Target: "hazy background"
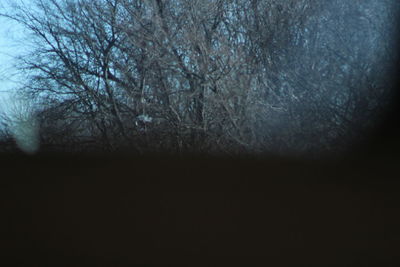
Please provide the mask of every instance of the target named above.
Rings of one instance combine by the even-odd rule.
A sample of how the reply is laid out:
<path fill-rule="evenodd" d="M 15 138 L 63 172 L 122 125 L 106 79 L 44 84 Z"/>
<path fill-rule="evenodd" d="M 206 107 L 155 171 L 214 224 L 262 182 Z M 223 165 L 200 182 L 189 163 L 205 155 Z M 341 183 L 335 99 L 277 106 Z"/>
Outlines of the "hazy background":
<path fill-rule="evenodd" d="M 343 0 L 323 1 L 308 0 L 290 1 L 164 1 L 121 1 L 115 14 L 109 4 L 114 1 L 44 1 L 34 9 L 33 0 L 5 0 L 0 3 L 0 13 L 9 14 L 40 31 L 30 35 L 14 22 L 0 17 L 0 112 L 22 106 L 18 96 L 27 92 L 40 122 L 32 126 L 29 113 L 22 109 L 18 111 L 17 124 L 9 123 L 8 145 L 25 139 L 34 140 L 63 151 L 71 148 L 73 144 L 83 150 L 83 144 L 112 151 L 124 148 L 154 151 L 168 149 L 209 151 L 216 147 L 228 153 L 247 151 L 271 151 L 278 153 L 347 149 L 353 141 L 358 141 L 378 120 L 390 98 L 395 72 L 393 65 L 398 55 L 394 48 L 397 25 L 395 18 L 400 5 L 394 0 L 348 2 Z M 158 24 L 162 9 L 168 19 L 163 27 Z M 163 35 L 164 27 L 175 34 L 173 39 Z M 75 18 L 72 26 L 60 16 L 60 12 L 67 18 Z M 110 41 L 110 27 L 116 31 L 116 40 Z M 24 3 L 18 8 L 10 9 L 5 2 L 13 4 Z M 30 69 L 24 73 L 18 72 L 17 67 Z M 96 73 L 106 65 L 106 74 Z M 61 45 L 52 46 L 56 40 L 61 40 Z M 111 48 L 104 49 L 103 45 L 108 43 Z M 79 56 L 70 59 L 71 53 Z M 35 97 L 41 102 L 31 101 Z"/>

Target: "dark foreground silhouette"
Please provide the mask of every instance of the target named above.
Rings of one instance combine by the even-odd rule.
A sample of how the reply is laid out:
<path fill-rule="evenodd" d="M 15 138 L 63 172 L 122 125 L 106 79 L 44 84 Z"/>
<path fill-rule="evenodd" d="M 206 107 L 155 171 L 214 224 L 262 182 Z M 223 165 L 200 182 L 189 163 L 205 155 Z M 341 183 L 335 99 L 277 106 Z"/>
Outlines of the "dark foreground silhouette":
<path fill-rule="evenodd" d="M 90 264 L 113 266 L 125 264 L 149 265 L 154 264 L 186 264 L 196 266 L 231 264 L 274 266 L 394 266 L 399 263 L 400 219 L 400 206 L 397 133 L 386 129 L 381 137 L 360 152 L 334 159 L 311 160 L 288 158 L 233 158 L 146 156 L 138 157 L 123 155 L 106 156 L 102 155 L 83 156 L 53 155 L 19 156 L 5 155 L 0 159 L 1 170 L 0 202 L 1 207 L 0 234 L 1 265 L 12 265 L 44 266 L 48 264 L 77 266 Z"/>

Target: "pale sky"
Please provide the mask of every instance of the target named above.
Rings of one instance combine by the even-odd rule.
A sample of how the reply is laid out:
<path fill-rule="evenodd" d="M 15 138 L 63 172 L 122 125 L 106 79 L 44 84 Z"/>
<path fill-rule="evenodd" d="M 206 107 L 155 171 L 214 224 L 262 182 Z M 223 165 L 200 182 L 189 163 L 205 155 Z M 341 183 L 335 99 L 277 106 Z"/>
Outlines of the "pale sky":
<path fill-rule="evenodd" d="M 11 23 L 4 18 L 0 17 L 0 26 L 1 24 L 0 31 L 0 91 L 2 92 L 8 89 L 11 85 L 10 81 L 12 74 L 15 70 L 13 67 L 13 63 L 12 56 L 19 52 L 13 47 L 12 43 L 12 39 L 10 35 L 13 35 L 12 29 L 13 23 Z"/>
<path fill-rule="evenodd" d="M 20 55 L 23 50 L 27 48 L 21 40 L 24 36 L 24 32 L 21 26 L 14 22 L 6 18 L 0 16 L 0 105 L 0 109 L 4 107 L 9 100 L 9 95 L 7 92 L 12 90 L 12 88 L 17 86 L 22 81 L 23 77 L 18 77 L 17 73 L 17 69 L 15 67 L 16 63 L 13 57 Z M 4 2 L 0 4 L 0 13 L 4 12 L 6 9 Z M 23 2 L 29 3 L 31 0 L 25 1 Z"/>

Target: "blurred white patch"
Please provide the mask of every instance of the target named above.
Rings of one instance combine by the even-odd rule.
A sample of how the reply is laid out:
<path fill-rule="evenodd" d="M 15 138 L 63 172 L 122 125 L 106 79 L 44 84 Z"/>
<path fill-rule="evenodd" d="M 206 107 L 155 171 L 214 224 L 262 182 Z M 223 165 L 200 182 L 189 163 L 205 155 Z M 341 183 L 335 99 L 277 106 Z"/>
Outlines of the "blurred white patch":
<path fill-rule="evenodd" d="M 14 139 L 19 148 L 24 152 L 28 154 L 32 154 L 36 153 L 39 149 L 40 144 L 39 131 L 39 124 L 38 120 L 36 116 L 35 107 L 34 101 L 21 97 L 17 97 L 12 94 L 7 97 L 3 98 L 1 104 L 1 109 L 0 111 L 4 114 L 3 118 L 6 123 L 7 131 Z"/>
<path fill-rule="evenodd" d="M 137 120 L 138 120 L 145 123 L 151 123 L 153 119 L 153 118 L 148 115 L 144 114 L 137 116 Z"/>
<path fill-rule="evenodd" d="M 33 114 L 26 114 L 26 118 L 16 120 L 11 124 L 10 130 L 19 148 L 23 151 L 28 154 L 32 154 L 36 153 L 39 149 L 40 144 L 39 139 L 39 129 L 37 120 Z"/>

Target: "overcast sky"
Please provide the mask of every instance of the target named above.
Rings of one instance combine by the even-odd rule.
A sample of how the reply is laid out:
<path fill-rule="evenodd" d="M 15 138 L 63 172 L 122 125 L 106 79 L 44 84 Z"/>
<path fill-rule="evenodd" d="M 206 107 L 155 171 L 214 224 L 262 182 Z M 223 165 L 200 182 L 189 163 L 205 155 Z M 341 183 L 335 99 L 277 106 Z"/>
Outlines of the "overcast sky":
<path fill-rule="evenodd" d="M 17 85 L 18 82 L 21 82 L 21 77 L 16 76 L 17 71 L 15 67 L 15 62 L 14 57 L 19 55 L 24 47 L 24 43 L 20 40 L 23 38 L 24 34 L 21 26 L 16 23 L 5 18 L 0 16 L 0 84 L 0 105 L 4 106 L 7 101 L 9 95 L 7 92 Z M 6 9 L 4 2 L 0 3 L 0 14 L 7 10 Z M 30 0 L 25 0 L 23 1 L 29 4 Z"/>
<path fill-rule="evenodd" d="M 15 48 L 11 45 L 11 39 L 9 35 L 12 34 L 10 22 L 0 16 L 0 23 L 3 27 L 0 27 L 0 63 L 1 61 L 0 68 L 0 91 L 4 91 L 10 86 L 10 82 L 7 80 L 10 78 L 10 74 L 13 72 L 12 67 L 12 56 L 17 52 Z"/>

